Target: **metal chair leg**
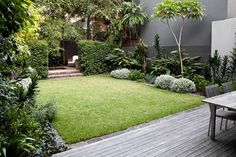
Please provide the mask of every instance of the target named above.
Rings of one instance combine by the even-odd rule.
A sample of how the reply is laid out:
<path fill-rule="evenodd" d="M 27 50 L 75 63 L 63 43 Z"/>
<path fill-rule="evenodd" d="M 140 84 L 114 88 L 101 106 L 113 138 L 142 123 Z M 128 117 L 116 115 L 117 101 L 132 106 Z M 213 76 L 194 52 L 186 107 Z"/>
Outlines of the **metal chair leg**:
<path fill-rule="evenodd" d="M 211 123 L 211 117 L 210 117 L 208 130 L 208 136 L 210 136 Z"/>
<path fill-rule="evenodd" d="M 220 129 L 221 130 L 222 130 L 223 118 L 221 118 Z"/>
<path fill-rule="evenodd" d="M 225 130 L 227 130 L 227 126 L 228 120 L 226 118 L 225 126 Z"/>

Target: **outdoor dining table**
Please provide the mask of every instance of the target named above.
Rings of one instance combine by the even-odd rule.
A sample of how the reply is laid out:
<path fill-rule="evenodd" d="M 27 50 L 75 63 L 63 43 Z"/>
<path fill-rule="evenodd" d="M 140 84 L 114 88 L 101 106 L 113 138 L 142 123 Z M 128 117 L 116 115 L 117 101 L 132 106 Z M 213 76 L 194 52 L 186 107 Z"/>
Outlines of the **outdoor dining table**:
<path fill-rule="evenodd" d="M 208 103 L 210 106 L 211 104 L 213 109 L 211 113 L 211 119 L 212 117 L 211 122 L 212 122 L 210 128 L 211 126 L 211 134 L 210 136 L 212 140 L 215 140 L 215 133 L 216 117 L 216 111 L 217 107 L 222 107 L 234 110 L 236 110 L 236 91 L 231 92 L 227 93 L 212 97 L 204 99 L 203 102 Z"/>

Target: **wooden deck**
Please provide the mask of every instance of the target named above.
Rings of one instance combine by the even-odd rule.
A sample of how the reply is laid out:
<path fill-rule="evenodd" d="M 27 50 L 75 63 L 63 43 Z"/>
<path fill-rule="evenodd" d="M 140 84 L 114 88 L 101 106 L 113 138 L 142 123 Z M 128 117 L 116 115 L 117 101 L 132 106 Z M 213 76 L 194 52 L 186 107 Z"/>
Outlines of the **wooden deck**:
<path fill-rule="evenodd" d="M 229 123 L 230 130 L 224 131 L 220 131 L 219 126 L 219 120 L 217 123 L 216 141 L 211 141 L 207 134 L 209 119 L 209 110 L 207 105 L 194 110 L 184 112 L 152 122 L 147 126 L 134 130 L 100 141 L 69 150 L 59 154 L 54 155 L 54 157 L 120 157 L 131 157 L 135 156 L 144 157 L 178 157 L 194 157 L 198 156 L 203 157 L 232 157 L 236 156 L 236 128 L 233 123 Z"/>

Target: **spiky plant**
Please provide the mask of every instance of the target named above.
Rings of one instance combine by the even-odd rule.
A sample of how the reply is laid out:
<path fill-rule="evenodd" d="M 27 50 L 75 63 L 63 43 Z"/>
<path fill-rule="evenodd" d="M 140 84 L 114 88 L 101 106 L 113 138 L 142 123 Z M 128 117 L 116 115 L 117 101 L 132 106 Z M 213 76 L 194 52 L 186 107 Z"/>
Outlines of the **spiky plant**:
<path fill-rule="evenodd" d="M 156 50 L 157 54 L 157 58 L 160 59 L 161 57 L 161 53 L 160 40 L 160 36 L 157 34 L 155 34 L 154 39 L 154 46 Z"/>
<path fill-rule="evenodd" d="M 220 73 L 221 81 L 224 82 L 225 82 L 229 80 L 230 73 L 229 68 L 229 56 L 225 55 L 227 56 L 224 56 L 222 60 L 222 64 L 220 68 L 222 69 L 220 69 Z"/>
<path fill-rule="evenodd" d="M 218 50 L 215 50 L 214 56 L 213 57 L 209 57 L 209 61 L 210 67 L 212 74 L 212 82 L 213 80 L 214 84 L 219 76 L 219 71 L 222 60 L 218 52 Z"/>
<path fill-rule="evenodd" d="M 229 66 L 230 72 L 230 76 L 232 80 L 234 80 L 236 69 L 236 49 L 235 47 L 231 53 L 230 60 L 230 68 Z"/>

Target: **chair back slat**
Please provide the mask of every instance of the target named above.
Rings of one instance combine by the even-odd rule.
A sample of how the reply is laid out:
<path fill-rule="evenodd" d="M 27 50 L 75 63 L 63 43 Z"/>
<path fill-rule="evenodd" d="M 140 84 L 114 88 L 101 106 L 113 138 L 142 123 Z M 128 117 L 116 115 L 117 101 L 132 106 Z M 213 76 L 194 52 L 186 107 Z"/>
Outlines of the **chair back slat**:
<path fill-rule="evenodd" d="M 232 82 L 227 82 L 222 84 L 224 94 L 225 93 L 231 92 L 235 89 L 233 89 L 233 85 Z"/>
<path fill-rule="evenodd" d="M 220 93 L 219 85 L 217 83 L 216 85 L 206 86 L 205 88 L 206 96 L 207 98 L 219 95 Z"/>
<path fill-rule="evenodd" d="M 205 88 L 206 96 L 207 98 L 215 96 L 220 95 L 220 91 L 219 86 L 217 83 L 216 85 L 206 86 Z M 210 112 L 213 112 L 213 105 L 211 104 L 209 104 Z M 222 107 L 217 107 L 217 109 L 221 108 Z"/>

